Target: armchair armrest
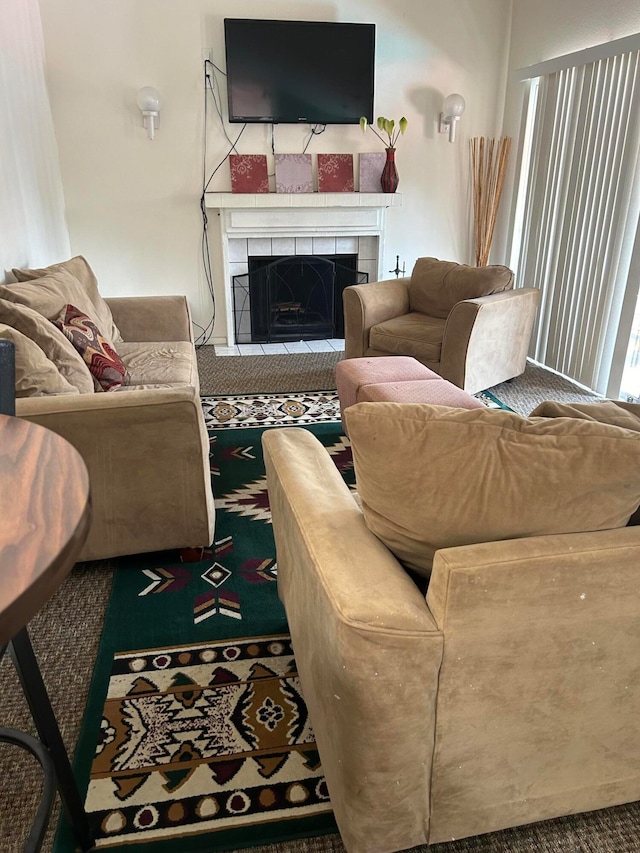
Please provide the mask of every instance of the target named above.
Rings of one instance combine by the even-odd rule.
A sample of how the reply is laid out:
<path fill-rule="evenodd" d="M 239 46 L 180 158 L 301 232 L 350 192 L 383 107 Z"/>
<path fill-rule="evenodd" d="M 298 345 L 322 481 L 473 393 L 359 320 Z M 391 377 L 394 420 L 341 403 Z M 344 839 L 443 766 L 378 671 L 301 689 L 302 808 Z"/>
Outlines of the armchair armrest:
<path fill-rule="evenodd" d="M 105 300 L 111 310 L 114 321 L 121 333 L 124 341 L 131 342 L 146 342 L 193 341 L 193 334 L 189 304 L 186 297 L 182 295 L 131 297 L 112 297 Z"/>
<path fill-rule="evenodd" d="M 345 287 L 343 294 L 345 337 L 345 358 L 363 357 L 369 347 L 369 332 L 372 326 L 409 312 L 409 301 L 408 280 L 395 279 Z"/>
<path fill-rule="evenodd" d="M 189 385 L 172 388 L 134 391 L 24 398 L 16 400 L 16 414 L 50 429 L 68 440 L 81 454 L 89 471 L 93 511 L 91 529 L 80 558 L 86 560 L 196 545 L 210 545 L 213 528 L 214 510 L 210 482 L 207 435 L 197 390 Z"/>
<path fill-rule="evenodd" d="M 540 291 L 536 288 L 517 288 L 517 289 L 459 302 L 454 307 L 447 318 L 442 346 L 440 365 L 442 376 L 470 393 L 481 391 L 522 373 L 524 369 L 536 311 L 540 298 Z"/>
<path fill-rule="evenodd" d="M 382 543 L 366 528 L 363 517 L 326 450 L 307 430 L 287 428 L 267 431 L 262 438 L 277 554 L 279 590 L 286 609 L 299 673 L 337 820 L 347 850 L 391 850 L 426 842 L 429 813 L 429 787 L 438 674 L 442 652 L 442 637 L 416 585 Z M 420 765 L 421 782 L 411 770 Z"/>
<path fill-rule="evenodd" d="M 426 601 L 444 633 L 444 654 L 438 688 L 437 729 L 438 754 L 446 757 L 446 767 L 435 761 L 432 801 L 442 806 L 431 814 L 430 843 L 594 808 L 638 799 L 640 743 L 635 735 L 640 697 L 638 681 L 638 563 L 640 556 L 640 527 L 629 527 L 595 532 L 547 535 L 444 549 L 436 553 Z M 454 795 L 451 791 L 451 768 L 455 769 Z"/>

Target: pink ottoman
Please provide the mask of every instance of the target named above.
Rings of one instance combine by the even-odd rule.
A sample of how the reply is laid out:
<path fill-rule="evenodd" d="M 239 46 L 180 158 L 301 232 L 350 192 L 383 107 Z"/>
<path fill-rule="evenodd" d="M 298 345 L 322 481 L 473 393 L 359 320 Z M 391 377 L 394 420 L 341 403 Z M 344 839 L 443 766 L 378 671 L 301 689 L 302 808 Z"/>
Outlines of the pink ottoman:
<path fill-rule="evenodd" d="M 379 402 L 422 403 L 470 409 L 484 408 L 483 403 L 457 386 L 441 377 L 411 357 L 385 357 L 346 359 L 337 363 L 335 368 L 336 382 L 342 414 L 346 408 L 358 402 Z M 343 417 L 343 429 L 348 435 Z"/>
<path fill-rule="evenodd" d="M 412 403 L 423 403 L 469 409 L 485 408 L 484 404 L 474 397 L 450 382 L 441 378 L 429 381 L 421 380 L 379 383 L 362 386 L 359 391 L 358 401 Z"/>
<path fill-rule="evenodd" d="M 415 380 L 440 380 L 439 375 L 411 357 L 401 356 L 377 357 L 345 359 L 337 363 L 335 367 L 336 385 L 340 402 L 341 414 L 348 407 L 360 401 L 359 390 L 364 385 Z"/>

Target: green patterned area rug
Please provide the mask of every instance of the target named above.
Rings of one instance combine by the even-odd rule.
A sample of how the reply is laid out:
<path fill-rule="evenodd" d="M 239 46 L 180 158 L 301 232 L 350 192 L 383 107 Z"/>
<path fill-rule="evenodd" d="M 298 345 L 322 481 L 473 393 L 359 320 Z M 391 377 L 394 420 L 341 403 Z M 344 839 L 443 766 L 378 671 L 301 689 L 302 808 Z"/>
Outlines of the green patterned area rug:
<path fill-rule="evenodd" d="M 277 596 L 277 570 L 260 439 L 265 426 L 297 424 L 312 430 L 325 445 L 349 484 L 354 482 L 350 446 L 341 429 L 335 395 L 306 395 L 208 399 L 202 400 L 210 436 L 212 479 L 216 501 L 216 535 L 212 548 L 192 553 L 169 552 L 119 559 L 75 761 L 80 784 L 88 783 L 86 806 L 99 849 L 132 853 L 149 850 L 167 853 L 226 850 L 337 831 L 298 678 L 283 608 Z M 62 820 L 54 848 L 55 853 L 68 853 L 74 849 L 68 827 Z"/>
<path fill-rule="evenodd" d="M 86 806 L 99 849 L 132 853 L 208 853 L 336 832 L 331 806 L 296 669 L 284 611 L 277 595 L 277 569 L 261 443 L 263 429 L 295 425 L 310 429 L 326 447 L 348 485 L 355 487 L 350 443 L 341 430 L 339 404 L 335 390 L 293 394 L 264 394 L 202 398 L 210 443 L 210 467 L 217 511 L 215 542 L 207 549 L 141 555 L 119 559 L 75 760 L 76 777 L 87 787 Z M 67 825 L 62 819 L 54 848 L 55 853 L 69 853 L 75 848 Z M 501 407 L 499 400 L 483 396 L 486 406 Z"/>

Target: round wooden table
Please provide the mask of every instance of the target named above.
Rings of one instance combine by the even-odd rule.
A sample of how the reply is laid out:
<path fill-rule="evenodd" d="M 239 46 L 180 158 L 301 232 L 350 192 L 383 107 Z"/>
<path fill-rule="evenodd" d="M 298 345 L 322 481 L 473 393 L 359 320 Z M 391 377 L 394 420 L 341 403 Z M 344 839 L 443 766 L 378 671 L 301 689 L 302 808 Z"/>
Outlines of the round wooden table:
<path fill-rule="evenodd" d="M 64 439 L 44 427 L 16 417 L 0 415 L 0 657 L 7 646 L 17 669 L 40 740 L 11 728 L 0 728 L 0 740 L 28 749 L 39 761 L 44 771 L 44 784 L 42 800 L 25 846 L 25 851 L 39 851 L 57 788 L 81 849 L 87 851 L 93 847 L 93 838 L 55 717 L 26 628 L 28 622 L 54 594 L 71 570 L 87 537 L 91 517 L 88 472 L 80 454 Z"/>
<path fill-rule="evenodd" d="M 40 609 L 59 587 L 75 563 L 88 533 L 90 521 L 89 480 L 85 464 L 80 455 L 67 441 L 49 430 L 23 419 L 0 415 L 0 562 L 0 645 L 5 645 Z"/>

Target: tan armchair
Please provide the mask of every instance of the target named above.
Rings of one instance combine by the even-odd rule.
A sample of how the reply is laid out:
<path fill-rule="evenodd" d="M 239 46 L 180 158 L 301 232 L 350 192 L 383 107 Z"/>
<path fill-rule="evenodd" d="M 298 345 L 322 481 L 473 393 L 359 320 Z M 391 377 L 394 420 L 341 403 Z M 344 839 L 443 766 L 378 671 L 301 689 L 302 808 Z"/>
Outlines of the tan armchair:
<path fill-rule="evenodd" d="M 639 683 L 640 601 L 637 594 L 640 553 L 640 527 L 533 536 L 442 548 L 436 552 L 426 599 L 395 556 L 370 529 L 324 446 L 306 429 L 273 429 L 264 432 L 263 443 L 278 562 L 278 589 L 286 610 L 298 671 L 340 833 L 348 853 L 390 853 L 640 799 Z M 406 419 L 399 429 L 397 446 L 405 453 Z M 451 480 L 466 491 L 465 469 Z M 383 407 L 399 404 L 363 403 L 353 407 Z M 477 413 L 461 411 L 462 419 Z"/>
<path fill-rule="evenodd" d="M 391 280 L 347 287 L 343 290 L 346 358 L 398 355 L 411 356 L 469 393 L 475 393 L 521 374 L 525 370 L 527 353 L 540 293 L 536 288 L 513 288 L 514 273 L 504 266 L 473 267 L 426 257 L 418 259 L 409 279 Z"/>

